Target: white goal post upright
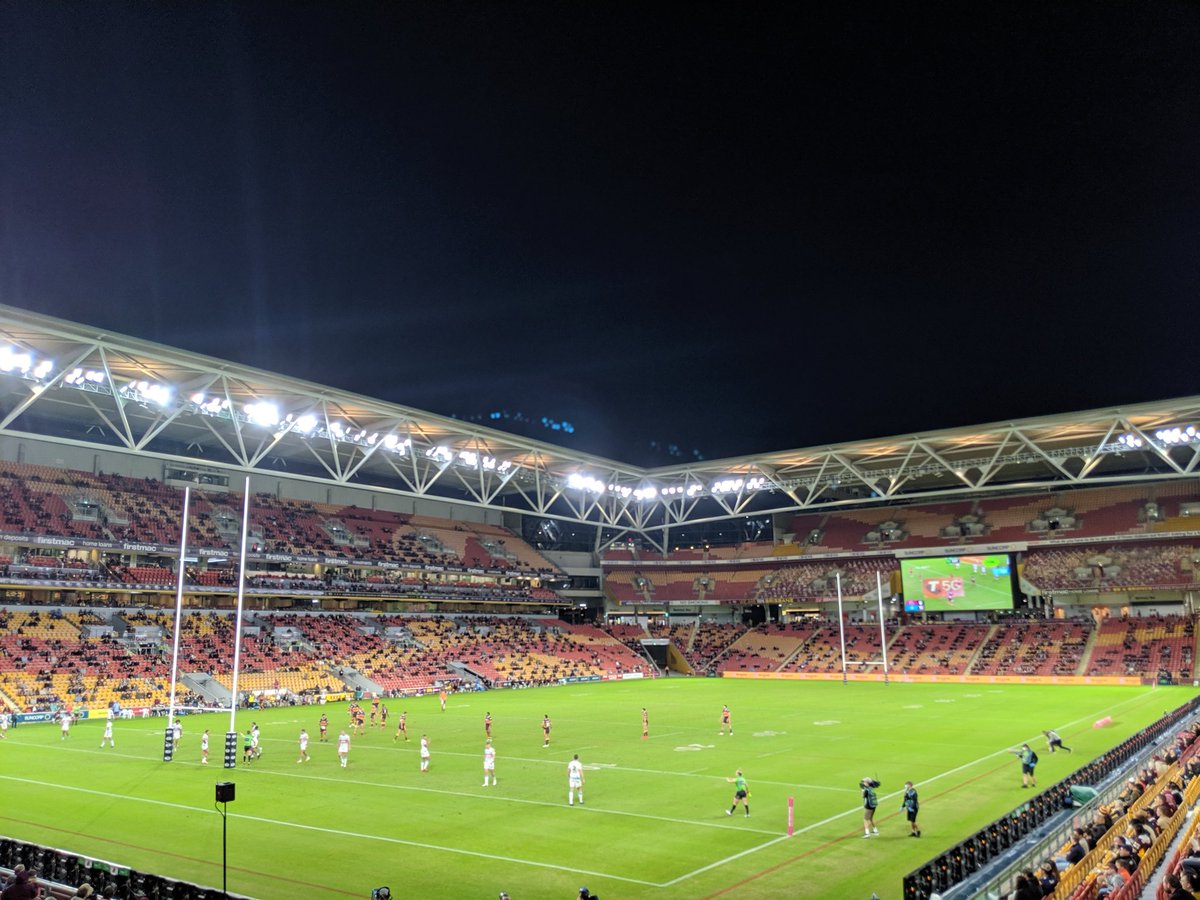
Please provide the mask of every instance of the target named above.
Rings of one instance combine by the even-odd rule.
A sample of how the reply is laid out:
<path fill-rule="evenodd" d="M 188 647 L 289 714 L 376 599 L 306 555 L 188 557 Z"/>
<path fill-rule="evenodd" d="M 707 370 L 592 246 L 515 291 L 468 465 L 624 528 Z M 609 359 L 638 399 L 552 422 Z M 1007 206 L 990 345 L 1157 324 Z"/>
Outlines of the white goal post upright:
<path fill-rule="evenodd" d="M 879 620 L 881 636 L 881 651 L 884 674 L 884 680 L 885 684 L 889 684 L 889 671 L 888 667 L 886 635 L 884 613 L 884 607 L 882 601 L 882 579 L 881 574 L 877 569 L 877 595 L 879 615 Z"/>
<path fill-rule="evenodd" d="M 176 713 L 176 684 L 178 673 L 178 660 L 182 623 L 182 607 L 183 595 L 190 500 L 190 485 L 185 490 L 183 503 L 181 535 L 178 563 L 177 584 L 171 657 L 171 666 L 167 729 L 172 730 Z"/>
<path fill-rule="evenodd" d="M 835 573 L 836 578 L 837 601 L 842 668 L 843 682 L 844 684 L 848 682 L 847 671 L 847 665 L 845 647 L 844 622 L 842 600 L 842 593 L 840 571 Z"/>
<path fill-rule="evenodd" d="M 248 474 L 245 479 L 242 527 L 238 574 L 238 584 L 235 619 L 234 654 L 232 677 L 232 693 L 230 705 L 230 724 L 227 736 L 227 749 L 230 743 L 230 735 L 236 743 L 237 734 L 236 723 L 236 715 L 238 700 L 238 677 L 240 665 L 241 641 L 241 634 L 246 578 L 246 557 L 249 531 L 248 524 L 250 501 L 250 478 Z M 226 767 L 232 767 L 226 759 Z"/>

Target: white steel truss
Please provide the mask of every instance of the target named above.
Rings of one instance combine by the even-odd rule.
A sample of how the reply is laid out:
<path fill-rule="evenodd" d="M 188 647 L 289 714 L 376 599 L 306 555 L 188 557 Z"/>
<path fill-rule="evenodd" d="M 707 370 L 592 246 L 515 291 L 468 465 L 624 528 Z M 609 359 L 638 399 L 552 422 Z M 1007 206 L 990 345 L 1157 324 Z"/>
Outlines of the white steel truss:
<path fill-rule="evenodd" d="M 0 433 L 140 454 L 172 463 L 343 484 L 597 526 L 607 542 L 632 532 L 661 545 L 672 528 L 744 517 L 1043 489 L 1195 478 L 1200 460 L 1200 397 L 650 469 L 621 463 L 371 398 L 11 308 L 0 306 Z"/>

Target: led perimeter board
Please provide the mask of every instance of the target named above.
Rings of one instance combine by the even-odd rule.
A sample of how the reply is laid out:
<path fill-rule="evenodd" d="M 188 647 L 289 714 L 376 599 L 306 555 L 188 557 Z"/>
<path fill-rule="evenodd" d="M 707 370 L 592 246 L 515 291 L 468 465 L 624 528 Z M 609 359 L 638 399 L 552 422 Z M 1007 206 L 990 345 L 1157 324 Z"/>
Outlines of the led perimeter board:
<path fill-rule="evenodd" d="M 920 558 L 900 560 L 905 610 L 909 612 L 1011 609 L 1014 605 L 1013 567 L 1010 554 L 991 554 L 987 555 Z"/>

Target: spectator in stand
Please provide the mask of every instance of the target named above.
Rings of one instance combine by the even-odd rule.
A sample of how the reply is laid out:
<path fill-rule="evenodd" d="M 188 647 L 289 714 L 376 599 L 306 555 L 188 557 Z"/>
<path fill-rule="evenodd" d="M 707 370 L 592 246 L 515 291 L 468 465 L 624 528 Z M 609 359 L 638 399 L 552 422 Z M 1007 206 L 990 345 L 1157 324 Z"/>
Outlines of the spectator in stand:
<path fill-rule="evenodd" d="M 1053 860 L 1046 860 L 1038 871 L 1039 884 L 1042 897 L 1048 897 L 1053 895 L 1059 883 L 1059 874 L 1058 869 Z"/>
<path fill-rule="evenodd" d="M 1100 885 L 1097 897 L 1104 897 L 1120 889 L 1128 880 L 1127 874 L 1122 866 L 1118 865 L 1117 859 L 1113 858 L 1108 862 L 1106 871 L 1098 880 Z"/>
<path fill-rule="evenodd" d="M 1164 892 L 1166 896 L 1166 900 L 1195 900 L 1194 894 L 1184 888 L 1180 877 L 1174 873 L 1169 873 L 1164 876 L 1162 884 Z"/>
<path fill-rule="evenodd" d="M 1015 885 L 1015 890 L 1011 900 L 1041 900 L 1042 894 L 1037 876 L 1030 870 L 1025 870 L 1018 875 Z"/>
<path fill-rule="evenodd" d="M 42 896 L 42 888 L 37 882 L 36 873 L 26 868 L 19 871 L 14 871 L 13 879 L 0 895 L 0 900 L 33 900 Z"/>
<path fill-rule="evenodd" d="M 1069 865 L 1073 865 L 1081 861 L 1087 854 L 1090 850 L 1090 844 L 1086 834 L 1081 828 L 1075 828 L 1073 835 L 1073 839 L 1066 855 L 1066 861 Z"/>

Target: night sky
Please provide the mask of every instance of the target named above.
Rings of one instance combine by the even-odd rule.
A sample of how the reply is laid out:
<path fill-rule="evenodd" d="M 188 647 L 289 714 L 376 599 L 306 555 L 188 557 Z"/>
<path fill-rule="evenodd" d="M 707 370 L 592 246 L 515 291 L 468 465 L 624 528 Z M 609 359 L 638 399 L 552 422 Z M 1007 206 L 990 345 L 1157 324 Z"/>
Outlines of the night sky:
<path fill-rule="evenodd" d="M 268 4 L 7 2 L 0 6 L 0 302 L 197 351 L 639 464 L 708 459 L 1200 393 L 1195 313 L 1200 291 L 1200 3 L 777 4 L 521 3 Z M 570 435 L 542 428 L 541 417 L 573 424 Z"/>

